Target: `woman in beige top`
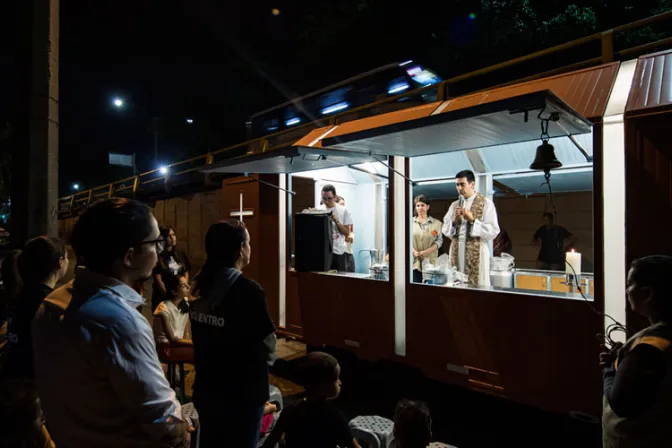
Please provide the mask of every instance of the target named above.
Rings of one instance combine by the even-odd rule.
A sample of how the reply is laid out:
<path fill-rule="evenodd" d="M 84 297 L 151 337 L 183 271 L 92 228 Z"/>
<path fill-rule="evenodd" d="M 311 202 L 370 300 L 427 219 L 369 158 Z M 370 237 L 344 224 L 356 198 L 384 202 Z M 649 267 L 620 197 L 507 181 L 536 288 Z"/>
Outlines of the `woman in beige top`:
<path fill-rule="evenodd" d="M 422 283 L 422 266 L 423 260 L 427 259 L 430 263 L 435 264 L 437 259 L 439 249 L 442 245 L 443 241 L 442 232 L 442 222 L 430 216 L 430 211 L 431 201 L 426 195 L 420 195 L 414 198 L 414 213 L 412 233 L 414 265 L 413 266 L 413 277 L 412 281 L 415 283 Z"/>

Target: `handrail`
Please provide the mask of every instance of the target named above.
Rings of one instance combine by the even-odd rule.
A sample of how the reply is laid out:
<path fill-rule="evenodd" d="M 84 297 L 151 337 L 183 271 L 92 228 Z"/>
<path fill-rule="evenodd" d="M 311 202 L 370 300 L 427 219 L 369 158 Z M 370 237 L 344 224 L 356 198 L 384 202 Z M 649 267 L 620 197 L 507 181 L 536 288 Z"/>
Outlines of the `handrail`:
<path fill-rule="evenodd" d="M 654 23 L 666 20 L 672 18 L 672 11 L 667 11 L 662 13 L 646 18 L 615 27 L 611 31 L 615 32 L 619 32 L 641 27 Z"/>
<path fill-rule="evenodd" d="M 195 171 L 199 168 L 191 167 L 181 171 L 173 172 L 174 168 L 204 160 L 203 165 L 213 163 L 214 156 L 242 148 L 257 145 L 264 151 L 268 148 L 268 142 L 274 138 L 304 129 L 314 128 L 321 125 L 336 124 L 340 118 L 365 110 L 394 102 L 403 97 L 416 96 L 425 91 L 436 89 L 439 102 L 446 99 L 449 85 L 507 68 L 532 60 L 596 41 L 602 40 L 602 55 L 597 57 L 498 85 L 500 87 L 556 74 L 599 63 L 612 61 L 615 55 L 622 56 L 635 54 L 651 49 L 672 44 L 672 36 L 619 51 L 613 51 L 613 41 L 615 33 L 629 30 L 672 19 L 672 10 L 660 14 L 615 27 L 609 30 L 587 36 L 526 55 L 475 70 L 468 73 L 452 77 L 436 84 L 408 91 L 332 115 L 285 130 L 216 150 L 165 166 L 171 174 L 145 180 L 141 178 L 160 173 L 160 167 L 140 174 L 97 186 L 59 198 L 59 205 L 66 202 L 70 212 L 75 203 L 85 202 L 91 198 L 102 197 L 105 193 L 95 191 L 107 188 L 109 196 L 119 191 L 132 189 L 134 194 L 140 185 L 152 184 L 161 180 L 166 180 L 166 176 L 176 176 Z M 133 185 L 121 187 L 123 183 L 133 181 Z"/>
<path fill-rule="evenodd" d="M 579 39 L 555 46 L 513 59 L 490 66 L 471 72 L 448 79 L 444 82 L 450 83 L 454 83 L 471 78 L 516 65 L 520 63 L 555 53 L 567 49 L 576 47 L 596 40 L 600 40 L 602 36 L 602 33 L 597 33 Z"/>

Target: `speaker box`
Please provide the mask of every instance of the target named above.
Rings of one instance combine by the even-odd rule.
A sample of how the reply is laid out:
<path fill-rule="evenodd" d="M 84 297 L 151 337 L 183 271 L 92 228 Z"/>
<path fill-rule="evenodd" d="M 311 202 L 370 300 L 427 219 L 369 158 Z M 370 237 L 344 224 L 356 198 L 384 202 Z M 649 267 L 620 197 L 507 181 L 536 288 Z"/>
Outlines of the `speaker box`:
<path fill-rule="evenodd" d="M 297 213 L 295 216 L 295 269 L 299 272 L 324 272 L 329 270 L 331 266 L 333 245 L 331 225 L 332 221 L 328 214 L 303 213 Z"/>

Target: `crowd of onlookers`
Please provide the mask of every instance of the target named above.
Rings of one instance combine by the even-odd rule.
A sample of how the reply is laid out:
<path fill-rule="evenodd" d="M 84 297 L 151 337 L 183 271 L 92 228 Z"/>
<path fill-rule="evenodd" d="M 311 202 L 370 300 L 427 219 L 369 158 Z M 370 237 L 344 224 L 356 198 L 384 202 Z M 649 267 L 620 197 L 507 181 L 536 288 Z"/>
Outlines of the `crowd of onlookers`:
<path fill-rule="evenodd" d="M 300 380 L 306 395 L 297 403 L 284 407 L 276 421 L 277 404 L 269 401 L 269 367 L 275 362 L 276 330 L 269 314 L 263 289 L 242 273 L 251 256 L 250 236 L 243 223 L 236 220 L 213 223 L 205 237 L 206 263 L 192 279 L 187 255 L 178 250 L 174 229 L 160 227 L 147 206 L 128 199 L 109 199 L 90 206 L 79 218 L 70 237 L 76 260 L 70 260 L 64 242 L 44 235 L 31 240 L 22 248 L 6 255 L 0 267 L 5 302 L 0 319 L 7 336 L 0 355 L 0 447 L 188 447 L 195 429 L 166 377 L 162 361 L 173 359 L 193 362 L 196 374 L 192 401 L 197 411 L 200 447 L 254 448 L 264 438 L 263 447 L 270 448 L 281 442 L 288 448 L 317 447 L 360 447 L 343 415 L 332 403 L 341 391 L 340 367 L 334 356 L 314 351 L 300 361 Z M 647 317 L 651 325 L 622 344 L 605 347 L 601 356 L 604 380 L 603 438 L 605 447 L 666 447 L 672 439 L 672 427 L 667 423 L 672 411 L 672 333 L 669 326 L 672 308 L 666 281 L 672 273 L 672 256 L 652 256 L 633 261 L 628 277 L 628 299 L 632 310 Z M 402 400 L 395 409 L 393 437 L 397 448 L 424 448 L 431 442 L 432 421 L 425 403 Z M 144 283 L 152 279 L 153 326 L 139 311 L 144 305 Z M 57 288 L 72 262 L 76 264 L 74 279 Z"/>

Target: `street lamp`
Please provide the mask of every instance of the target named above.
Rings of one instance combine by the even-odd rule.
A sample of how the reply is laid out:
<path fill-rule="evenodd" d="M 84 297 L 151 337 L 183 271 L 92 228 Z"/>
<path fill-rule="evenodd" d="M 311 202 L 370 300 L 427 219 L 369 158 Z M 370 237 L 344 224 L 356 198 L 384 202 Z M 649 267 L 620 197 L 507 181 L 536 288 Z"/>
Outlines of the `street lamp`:
<path fill-rule="evenodd" d="M 164 166 L 161 166 L 159 169 L 160 174 L 165 175 L 167 175 L 169 171 L 168 167 Z"/>
<path fill-rule="evenodd" d="M 193 124 L 194 120 L 191 118 L 186 118 L 186 122 L 189 124 Z"/>
<path fill-rule="evenodd" d="M 74 191 L 78 191 L 80 189 L 80 185 L 78 183 L 74 183 L 72 186 L 72 188 Z"/>
<path fill-rule="evenodd" d="M 113 104 L 116 108 L 120 108 L 123 107 L 124 103 L 123 99 L 119 98 L 120 97 L 115 97 L 113 100 Z"/>

